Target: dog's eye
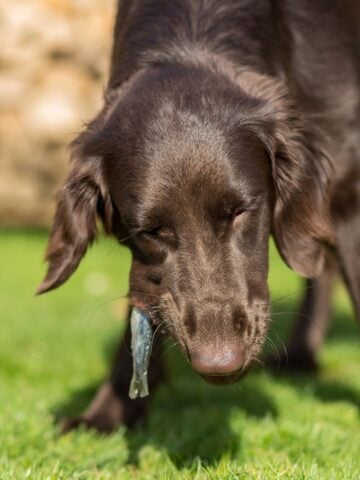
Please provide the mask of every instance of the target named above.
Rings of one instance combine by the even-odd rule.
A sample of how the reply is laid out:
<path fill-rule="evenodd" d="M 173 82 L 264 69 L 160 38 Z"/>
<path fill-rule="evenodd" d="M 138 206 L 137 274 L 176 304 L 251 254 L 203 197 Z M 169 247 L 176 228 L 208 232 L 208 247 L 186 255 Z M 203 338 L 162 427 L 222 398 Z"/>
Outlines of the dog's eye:
<path fill-rule="evenodd" d="M 229 210 L 227 213 L 226 218 L 225 218 L 228 223 L 232 223 L 232 224 L 237 221 L 240 217 L 246 210 L 243 208 L 236 208 Z"/>
<path fill-rule="evenodd" d="M 156 227 L 152 227 L 141 231 L 140 234 L 144 239 L 154 240 L 157 241 L 161 241 L 165 243 L 171 244 L 171 245 L 175 243 L 175 236 L 173 232 L 169 229 L 164 227 L 158 226 Z"/>
<path fill-rule="evenodd" d="M 144 230 L 141 231 L 140 234 L 145 237 L 157 239 L 160 238 L 163 233 L 163 229 L 160 227 L 154 227 Z"/>

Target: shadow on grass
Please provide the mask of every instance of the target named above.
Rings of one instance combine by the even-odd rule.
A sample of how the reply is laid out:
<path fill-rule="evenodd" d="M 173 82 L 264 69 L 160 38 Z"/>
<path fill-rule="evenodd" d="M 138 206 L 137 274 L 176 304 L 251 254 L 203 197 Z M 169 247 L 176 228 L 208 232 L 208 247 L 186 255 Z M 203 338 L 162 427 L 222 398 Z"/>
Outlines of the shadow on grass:
<path fill-rule="evenodd" d="M 322 366 L 320 365 L 319 372 L 309 374 L 287 371 L 279 371 L 274 374 L 274 370 L 269 370 L 273 375 L 276 382 L 283 384 L 290 385 L 298 391 L 300 395 L 306 393 L 315 397 L 324 402 L 335 402 L 340 401 L 352 404 L 360 410 L 360 392 L 356 389 L 341 381 L 333 381 L 322 378 Z M 280 354 L 286 344 L 286 340 L 296 315 L 296 304 L 293 302 L 282 301 L 276 305 L 274 309 L 275 315 L 275 321 L 272 323 L 269 334 Z M 351 344 L 360 340 L 360 330 L 353 317 L 351 312 L 337 311 L 333 313 L 332 320 L 327 337 L 324 342 L 339 341 Z M 272 350 L 268 348 L 268 354 Z"/>
<path fill-rule="evenodd" d="M 170 356 L 171 374 L 171 383 L 161 387 L 154 396 L 147 423 L 132 430 L 127 430 L 125 436 L 129 453 L 128 464 L 137 466 L 142 448 L 147 445 L 166 453 L 176 468 L 183 469 L 192 467 L 197 459 L 208 465 L 216 465 L 224 455 L 228 458 L 239 458 L 242 449 L 240 433 L 233 430 L 233 421 L 234 415 L 238 416 L 262 418 L 266 416 L 278 417 L 277 409 L 271 397 L 266 393 L 262 380 L 262 374 L 252 373 L 238 385 L 223 387 L 209 386 L 202 381 L 187 366 L 179 353 L 171 352 Z M 289 385 L 298 391 L 300 395 L 311 395 L 324 402 L 344 401 L 353 404 L 360 410 L 360 393 L 345 383 L 327 380 L 316 374 L 298 375 L 286 373 L 286 375 L 276 374 L 273 378 L 274 384 Z M 94 395 L 99 385 L 89 385 L 84 388 L 73 392 L 67 401 L 55 407 L 53 411 L 57 420 L 66 416 L 76 416 L 86 408 Z M 284 341 L 293 316 L 294 302 L 283 302 L 276 305 L 276 312 L 283 314 L 275 317 L 280 320 L 273 323 L 272 329 L 276 329 L 277 335 Z M 356 326 L 346 314 L 337 314 L 330 335 L 343 341 L 354 341 Z M 115 344 L 112 339 L 107 344 L 106 352 L 114 351 Z"/>
<path fill-rule="evenodd" d="M 257 375 L 247 378 L 239 385 L 219 387 L 208 385 L 193 373 L 178 354 L 172 353 L 171 358 L 171 382 L 159 388 L 152 401 L 147 422 L 133 429 L 126 430 L 125 437 L 129 451 L 128 464 L 138 466 L 140 450 L 146 445 L 166 453 L 173 465 L 180 470 L 194 466 L 194 461 L 198 460 L 207 465 L 216 465 L 225 454 L 228 459 L 238 457 L 241 452 L 241 439 L 238 432 L 232 429 L 233 415 L 251 416 L 259 418 L 266 416 L 277 416 L 277 410 L 271 399 L 263 390 Z M 89 385 L 82 389 L 74 391 L 66 401 L 55 406 L 52 412 L 58 422 L 67 416 L 76 416 L 88 406 L 99 385 Z"/>
<path fill-rule="evenodd" d="M 131 454 L 128 462 L 136 464 L 138 454 L 143 444 L 148 442 L 161 450 L 165 450 L 174 465 L 180 469 L 191 467 L 196 459 L 201 460 L 202 464 L 216 465 L 225 454 L 229 459 L 238 458 L 241 452 L 241 433 L 233 430 L 234 416 L 252 417 L 261 418 L 268 416 L 276 417 L 278 413 L 275 405 L 262 387 L 257 376 L 247 378 L 239 385 L 221 387 L 208 385 L 191 371 L 188 366 L 179 367 L 173 359 L 172 383 L 161 388 L 153 403 L 145 435 L 129 432 L 128 439 Z"/>
<path fill-rule="evenodd" d="M 300 376 L 294 379 L 294 377 L 290 378 L 284 377 L 278 380 L 287 383 L 291 383 L 291 385 L 301 392 L 308 391 L 310 395 L 314 396 L 323 402 L 338 402 L 338 401 L 350 403 L 360 411 L 360 392 L 356 389 L 350 387 L 344 383 L 340 382 L 326 380 L 319 378 L 314 375 L 307 375 L 305 376 Z"/>

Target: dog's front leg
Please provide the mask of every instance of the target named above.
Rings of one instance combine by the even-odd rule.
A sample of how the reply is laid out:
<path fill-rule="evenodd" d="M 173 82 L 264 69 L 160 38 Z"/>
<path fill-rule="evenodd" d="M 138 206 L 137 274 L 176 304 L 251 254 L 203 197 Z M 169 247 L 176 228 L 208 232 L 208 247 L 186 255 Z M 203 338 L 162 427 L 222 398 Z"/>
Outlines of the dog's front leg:
<path fill-rule="evenodd" d="M 317 358 L 317 354 L 322 344 L 330 323 L 331 315 L 331 302 L 333 278 L 334 274 L 333 270 L 329 267 L 318 279 L 307 279 L 306 283 L 305 292 L 301 307 L 297 315 L 288 341 L 283 351 L 279 354 L 273 355 L 268 358 L 268 364 L 275 369 L 284 369 L 298 371 L 312 371 L 318 369 Z"/>
<path fill-rule="evenodd" d="M 62 427 L 62 431 L 66 432 L 75 428 L 81 425 L 104 432 L 108 432 L 112 431 L 122 424 L 130 426 L 145 417 L 149 403 L 149 397 L 131 400 L 128 393 L 132 374 L 131 338 L 129 314 L 125 331 L 117 352 L 109 378 L 101 385 L 90 405 L 83 414 L 77 417 L 69 418 L 64 421 Z M 159 382 L 163 377 L 164 372 L 162 354 L 163 353 L 162 344 L 163 340 L 160 334 L 155 336 L 149 370 L 149 383 L 150 393 L 152 393 Z"/>
<path fill-rule="evenodd" d="M 296 370 L 317 370 L 317 354 L 322 344 L 330 323 L 331 313 L 331 302 L 333 278 L 333 272 L 329 268 L 320 278 L 314 279 L 308 279 L 306 283 L 306 289 L 301 309 L 298 314 L 286 348 L 287 352 L 286 357 L 282 359 L 285 367 Z"/>

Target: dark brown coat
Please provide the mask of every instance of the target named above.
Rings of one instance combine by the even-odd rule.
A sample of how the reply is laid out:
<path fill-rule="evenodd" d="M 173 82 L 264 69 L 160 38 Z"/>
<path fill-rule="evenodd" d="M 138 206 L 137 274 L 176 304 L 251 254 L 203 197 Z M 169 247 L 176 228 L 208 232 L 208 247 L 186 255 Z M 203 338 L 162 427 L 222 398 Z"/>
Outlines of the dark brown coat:
<path fill-rule="evenodd" d="M 96 234 L 97 217 L 101 219 L 106 231 L 129 246 L 133 254 L 129 293 L 132 304 L 149 312 L 155 325 L 163 323 L 194 367 L 206 380 L 219 383 L 236 381 L 258 357 L 265 338 L 270 313 L 267 283 L 269 238 L 272 233 L 283 259 L 302 276 L 320 279 L 310 281 L 316 296 L 304 301 L 311 322 L 297 330 L 290 345 L 294 363 L 312 365 L 320 341 L 313 327 L 318 322 L 325 327 L 328 315 L 329 290 L 326 271 L 335 263 L 342 272 L 358 315 L 360 308 L 360 3 L 349 0 L 149 0 L 135 1 L 121 0 L 116 23 L 111 72 L 103 109 L 74 143 L 71 173 L 60 195 L 48 251 L 49 270 L 39 293 L 59 286 L 73 273 Z M 134 421 L 145 406 L 144 401 L 132 402 L 126 398 L 132 363 L 122 346 L 109 382 L 105 384 L 88 412 L 67 427 L 83 422 L 106 430 L 123 421 Z M 153 359 L 152 376 L 158 377 L 160 359 Z"/>

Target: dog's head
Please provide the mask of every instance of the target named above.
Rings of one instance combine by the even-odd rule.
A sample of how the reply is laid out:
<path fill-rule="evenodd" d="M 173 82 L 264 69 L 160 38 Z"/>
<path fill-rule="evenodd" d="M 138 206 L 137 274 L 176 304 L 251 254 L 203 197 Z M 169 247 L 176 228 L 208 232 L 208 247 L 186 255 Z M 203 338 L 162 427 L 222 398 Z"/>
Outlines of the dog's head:
<path fill-rule="evenodd" d="M 149 312 L 155 324 L 163 322 L 188 357 L 194 369 L 210 381 L 230 382 L 236 380 L 256 358 L 265 339 L 269 315 L 269 297 L 267 284 L 269 235 L 273 233 L 280 252 L 290 266 L 307 277 L 320 274 L 324 257 L 324 245 L 331 237 L 327 215 L 330 166 L 325 154 L 287 103 L 283 90 L 271 81 L 253 74 L 242 74 L 236 81 L 200 68 L 188 70 L 170 66 L 142 71 L 130 84 L 108 98 L 105 108 L 73 145 L 72 170 L 60 194 L 47 254 L 50 269 L 39 291 L 43 292 L 59 286 L 73 273 L 96 234 L 97 218 L 101 219 L 106 231 L 130 247 L 133 257 L 130 282 L 130 297 L 133 304 Z"/>

